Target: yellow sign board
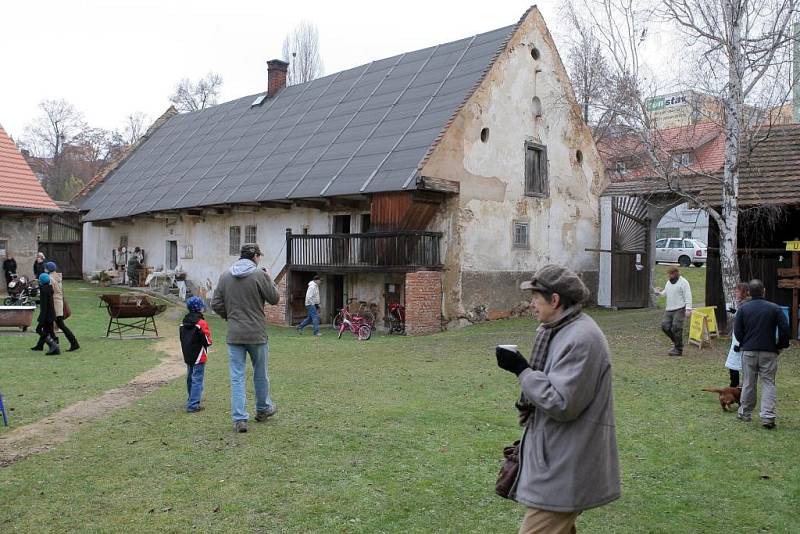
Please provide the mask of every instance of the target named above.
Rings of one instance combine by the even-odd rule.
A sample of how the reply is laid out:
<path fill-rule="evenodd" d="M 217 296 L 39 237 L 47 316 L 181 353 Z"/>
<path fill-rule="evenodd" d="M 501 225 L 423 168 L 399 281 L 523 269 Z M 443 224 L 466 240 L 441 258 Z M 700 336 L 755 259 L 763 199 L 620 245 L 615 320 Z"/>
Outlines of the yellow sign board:
<path fill-rule="evenodd" d="M 706 306 L 702 307 L 695 307 L 693 313 L 698 311 L 706 315 L 707 319 L 707 324 L 708 332 L 711 337 L 718 337 L 719 335 L 715 312 L 716 306 Z"/>
<path fill-rule="evenodd" d="M 800 241 L 787 241 L 786 244 L 786 250 L 789 251 L 796 252 L 800 252 Z"/>
<path fill-rule="evenodd" d="M 708 328 L 708 317 L 705 313 L 695 310 L 691 315 L 689 335 L 689 343 L 694 344 L 701 348 L 702 348 L 705 343 L 710 343 Z"/>

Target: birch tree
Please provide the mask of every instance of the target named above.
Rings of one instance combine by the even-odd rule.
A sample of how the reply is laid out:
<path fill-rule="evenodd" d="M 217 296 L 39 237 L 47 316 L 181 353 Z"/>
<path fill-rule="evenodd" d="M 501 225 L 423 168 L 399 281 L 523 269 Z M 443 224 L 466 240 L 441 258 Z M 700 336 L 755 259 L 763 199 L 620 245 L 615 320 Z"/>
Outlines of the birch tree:
<path fill-rule="evenodd" d="M 319 34 L 316 26 L 311 22 L 303 21 L 284 38 L 282 49 L 283 60 L 289 63 L 287 74 L 287 85 L 293 85 L 308 82 L 324 75 L 324 69 L 320 53 Z"/>
<path fill-rule="evenodd" d="M 705 210 L 718 226 L 720 245 L 720 264 L 725 302 L 733 302 L 734 290 L 739 278 L 737 231 L 739 223 L 739 173 L 742 156 L 754 146 L 770 127 L 771 109 L 784 103 L 790 93 L 792 82 L 787 74 L 792 40 L 790 24 L 797 11 L 794 0 L 662 0 L 658 2 L 643 0 L 577 0 L 575 12 L 580 12 L 590 23 L 607 59 L 609 70 L 610 96 L 602 102 L 608 116 L 613 117 L 615 131 L 636 138 L 649 171 L 673 193 Z M 725 138 L 724 164 L 721 175 L 714 172 L 690 174 L 674 164 L 670 148 L 647 106 L 647 97 L 663 93 L 667 87 L 701 88 L 722 104 L 720 116 L 705 119 L 716 121 Z M 685 42 L 680 69 L 691 74 L 682 79 L 677 76 L 659 78 L 641 59 L 654 20 L 679 29 Z M 719 199 L 706 199 L 696 189 L 697 178 L 719 181 L 722 193 Z"/>

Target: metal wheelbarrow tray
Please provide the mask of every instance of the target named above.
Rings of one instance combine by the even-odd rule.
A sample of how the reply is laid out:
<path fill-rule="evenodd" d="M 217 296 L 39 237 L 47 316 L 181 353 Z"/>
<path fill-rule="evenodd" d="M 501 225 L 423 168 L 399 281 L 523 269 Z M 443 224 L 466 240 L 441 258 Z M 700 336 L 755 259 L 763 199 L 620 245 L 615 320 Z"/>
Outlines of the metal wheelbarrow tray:
<path fill-rule="evenodd" d="M 101 304 L 106 306 L 109 316 L 106 338 L 115 333 L 122 339 L 122 334 L 131 331 L 138 331 L 142 337 L 148 332 L 152 332 L 158 337 L 157 329 L 154 317 L 165 311 L 167 304 L 155 304 L 148 296 L 137 293 L 100 294 Z"/>
<path fill-rule="evenodd" d="M 25 305 L 23 306 L 0 306 L 0 326 L 16 327 L 20 328 L 24 333 L 32 324 L 34 312 L 38 308 L 34 305 Z"/>

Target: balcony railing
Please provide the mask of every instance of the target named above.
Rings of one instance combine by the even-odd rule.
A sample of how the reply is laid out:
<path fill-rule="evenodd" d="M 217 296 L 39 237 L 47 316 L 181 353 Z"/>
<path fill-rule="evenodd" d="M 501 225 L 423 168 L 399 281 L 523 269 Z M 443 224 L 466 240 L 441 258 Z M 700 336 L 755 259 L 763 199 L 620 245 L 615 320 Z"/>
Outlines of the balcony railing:
<path fill-rule="evenodd" d="M 380 232 L 356 234 L 329 234 L 319 235 L 286 233 L 287 264 L 292 268 L 299 270 L 338 271 L 412 271 L 420 268 L 433 269 L 441 269 L 440 248 L 441 233 L 407 231 L 403 232 Z"/>

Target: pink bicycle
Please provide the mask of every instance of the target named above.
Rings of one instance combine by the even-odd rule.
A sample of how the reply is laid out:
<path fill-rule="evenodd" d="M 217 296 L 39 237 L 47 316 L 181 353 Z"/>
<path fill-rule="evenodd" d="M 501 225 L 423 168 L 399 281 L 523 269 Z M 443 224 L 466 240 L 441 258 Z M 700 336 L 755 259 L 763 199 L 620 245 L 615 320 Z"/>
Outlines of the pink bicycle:
<path fill-rule="evenodd" d="M 371 338 L 372 329 L 365 319 L 361 316 L 356 314 L 352 314 L 345 308 L 343 308 L 340 314 L 342 319 L 338 329 L 338 338 L 340 339 L 343 333 L 348 330 L 356 336 L 360 340 L 367 340 Z"/>

